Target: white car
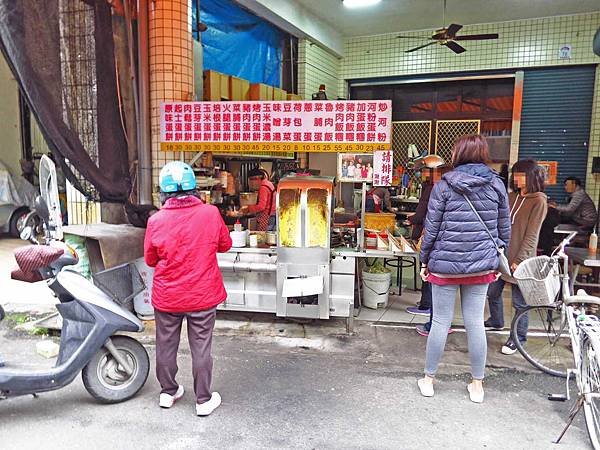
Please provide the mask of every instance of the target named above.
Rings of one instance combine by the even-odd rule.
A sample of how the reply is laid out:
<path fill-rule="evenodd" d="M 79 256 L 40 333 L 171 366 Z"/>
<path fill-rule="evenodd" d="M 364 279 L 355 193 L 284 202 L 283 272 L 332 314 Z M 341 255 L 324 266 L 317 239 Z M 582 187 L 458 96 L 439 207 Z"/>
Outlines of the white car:
<path fill-rule="evenodd" d="M 0 233 L 8 233 L 12 236 L 19 237 L 20 232 L 24 224 L 23 222 L 33 204 L 37 191 L 34 186 L 22 177 L 12 177 L 5 165 L 0 162 Z"/>
<path fill-rule="evenodd" d="M 0 205 L 0 233 L 7 233 L 14 237 L 19 237 L 21 231 L 23 227 L 25 217 L 26 217 L 30 210 L 29 207 L 21 205 L 21 206 L 10 204 Z"/>

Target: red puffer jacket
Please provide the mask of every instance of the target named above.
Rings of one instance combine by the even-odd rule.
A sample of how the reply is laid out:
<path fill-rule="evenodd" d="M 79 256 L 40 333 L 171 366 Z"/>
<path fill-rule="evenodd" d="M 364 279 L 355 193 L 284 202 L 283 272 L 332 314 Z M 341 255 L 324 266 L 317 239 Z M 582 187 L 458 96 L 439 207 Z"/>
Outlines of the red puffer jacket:
<path fill-rule="evenodd" d="M 152 304 L 156 309 L 166 312 L 188 312 L 206 310 L 214 307 L 225 300 L 227 296 L 217 261 L 216 252 L 226 252 L 231 248 L 232 242 L 227 228 L 217 208 L 203 203 L 195 196 L 168 199 L 163 208 L 149 219 L 145 236 L 144 254 L 146 263 L 155 269 L 152 293 Z"/>

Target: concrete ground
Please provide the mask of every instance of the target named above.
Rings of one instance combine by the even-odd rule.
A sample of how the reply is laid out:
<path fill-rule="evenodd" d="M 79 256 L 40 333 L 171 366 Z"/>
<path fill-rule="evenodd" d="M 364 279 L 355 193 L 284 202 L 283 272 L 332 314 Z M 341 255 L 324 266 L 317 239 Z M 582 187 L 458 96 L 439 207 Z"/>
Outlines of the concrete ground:
<path fill-rule="evenodd" d="M 148 382 L 135 399 L 122 404 L 106 406 L 97 404 L 85 390 L 79 377 L 65 389 L 32 397 L 11 398 L 0 402 L 1 449 L 74 448 L 102 449 L 159 448 L 167 449 L 206 448 L 224 449 L 293 448 L 333 449 L 474 448 L 506 449 L 590 448 L 581 416 L 558 447 L 552 444 L 564 424 L 570 404 L 549 402 L 546 393 L 563 393 L 564 381 L 538 373 L 522 362 L 521 356 L 506 357 L 490 350 L 485 402 L 479 405 L 469 402 L 465 386 L 468 380 L 468 360 L 465 335 L 461 333 L 450 334 L 434 398 L 422 398 L 415 384 L 422 370 L 425 339 L 408 329 L 360 324 L 355 335 L 348 336 L 340 332 L 344 327 L 276 323 L 258 324 L 251 328 L 220 327 L 214 342 L 215 369 L 213 387 L 221 393 L 225 403 L 209 418 L 195 417 L 189 349 L 185 340 L 180 351 L 179 381 L 188 390 L 183 399 L 169 411 L 157 407 L 159 388 L 152 369 Z M 11 366 L 48 367 L 54 363 L 35 354 L 34 345 L 40 338 L 19 335 L 5 325 L 0 324 L 1 350 Z M 490 349 L 500 343 L 497 337 L 491 336 Z M 147 348 L 153 359 L 154 347 L 149 338 Z"/>

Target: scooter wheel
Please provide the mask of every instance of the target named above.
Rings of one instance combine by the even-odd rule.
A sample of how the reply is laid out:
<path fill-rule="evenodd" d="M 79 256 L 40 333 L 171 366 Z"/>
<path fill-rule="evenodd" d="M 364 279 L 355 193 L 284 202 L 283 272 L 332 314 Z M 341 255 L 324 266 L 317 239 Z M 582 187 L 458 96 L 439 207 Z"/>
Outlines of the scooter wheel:
<path fill-rule="evenodd" d="M 85 388 L 97 401 L 107 404 L 123 402 L 135 396 L 144 385 L 148 377 L 150 364 L 148 355 L 144 347 L 135 339 L 125 336 L 112 336 L 111 340 L 115 347 L 133 370 L 130 376 L 117 362 L 110 352 L 104 346 L 98 351 L 84 368 L 82 372 L 82 377 Z"/>

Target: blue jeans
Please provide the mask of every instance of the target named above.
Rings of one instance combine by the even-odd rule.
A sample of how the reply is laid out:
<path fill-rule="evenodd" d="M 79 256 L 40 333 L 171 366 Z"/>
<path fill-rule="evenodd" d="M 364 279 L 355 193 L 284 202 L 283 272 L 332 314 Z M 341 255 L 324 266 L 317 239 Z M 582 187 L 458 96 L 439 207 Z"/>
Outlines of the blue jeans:
<path fill-rule="evenodd" d="M 500 279 L 490 285 L 487 293 L 490 312 L 489 324 L 494 327 L 500 328 L 504 327 L 504 317 L 502 293 L 506 283 L 504 280 Z M 515 314 L 528 307 L 519 288 L 516 284 L 511 284 L 511 293 L 512 305 L 515 310 Z M 528 322 L 528 316 L 526 313 L 517 324 L 517 334 L 520 342 L 524 342 L 527 340 Z"/>
<path fill-rule="evenodd" d="M 488 289 L 488 284 L 464 285 L 447 285 L 441 286 L 432 284 L 433 318 L 431 329 L 427 340 L 425 374 L 432 377 L 436 374 L 438 366 L 442 356 L 453 317 L 456 294 L 460 288 L 461 296 L 461 308 L 467 336 L 469 354 L 471 365 L 471 372 L 473 379 L 482 380 L 484 377 L 487 352 L 487 345 L 484 324 L 484 313 L 486 293 Z"/>

